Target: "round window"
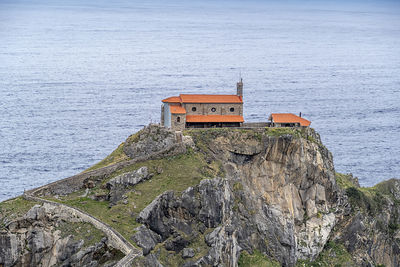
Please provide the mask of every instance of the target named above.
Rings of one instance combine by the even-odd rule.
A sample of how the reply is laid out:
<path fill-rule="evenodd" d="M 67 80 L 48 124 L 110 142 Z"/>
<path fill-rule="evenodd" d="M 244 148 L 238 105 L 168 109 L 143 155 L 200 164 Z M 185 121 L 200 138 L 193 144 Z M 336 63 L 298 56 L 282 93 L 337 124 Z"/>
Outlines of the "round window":
<path fill-rule="evenodd" d="M 232 106 L 230 109 L 230 112 L 234 112 L 235 110 Z"/>
<path fill-rule="evenodd" d="M 214 107 L 212 108 L 211 109 L 212 112 L 216 112 L 216 108 Z"/>
<path fill-rule="evenodd" d="M 194 112 L 198 109 L 196 107 L 192 107 L 192 111 Z"/>

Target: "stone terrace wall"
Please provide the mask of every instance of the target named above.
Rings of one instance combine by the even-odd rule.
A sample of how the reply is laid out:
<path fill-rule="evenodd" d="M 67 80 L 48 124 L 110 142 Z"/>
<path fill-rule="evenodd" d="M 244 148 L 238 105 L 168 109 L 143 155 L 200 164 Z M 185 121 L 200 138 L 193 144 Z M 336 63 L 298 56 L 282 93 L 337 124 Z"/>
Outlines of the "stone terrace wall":
<path fill-rule="evenodd" d="M 268 127 L 272 124 L 269 122 L 247 122 L 243 123 L 242 127 L 247 128 L 261 128 Z"/>

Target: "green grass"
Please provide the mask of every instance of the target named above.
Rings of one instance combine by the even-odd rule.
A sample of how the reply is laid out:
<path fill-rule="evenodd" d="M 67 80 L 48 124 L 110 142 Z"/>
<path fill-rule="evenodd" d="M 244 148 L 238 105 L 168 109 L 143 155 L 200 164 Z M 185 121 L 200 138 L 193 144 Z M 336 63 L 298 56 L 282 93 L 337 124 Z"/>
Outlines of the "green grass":
<path fill-rule="evenodd" d="M 88 223 L 80 222 L 62 222 L 55 230 L 60 230 L 60 235 L 63 239 L 71 234 L 74 241 L 84 240 L 84 247 L 88 247 L 93 245 L 101 241 L 101 239 L 105 236 L 103 232 L 95 228 L 92 224 Z"/>
<path fill-rule="evenodd" d="M 202 179 L 215 177 L 219 172 L 219 165 L 215 162 L 212 164 L 207 165 L 204 158 L 200 154 L 189 152 L 189 153 L 171 158 L 159 160 L 153 160 L 138 164 L 120 172 L 121 174 L 125 171 L 134 170 L 142 166 L 147 166 L 150 170 L 150 172 L 156 173 L 155 171 L 159 166 L 163 169 L 162 173 L 154 176 L 149 180 L 135 186 L 135 192 L 130 192 L 128 195 L 128 199 L 135 204 L 136 208 L 134 210 L 138 213 L 153 201 L 160 194 L 168 190 L 173 190 L 178 193 L 179 193 L 191 186 L 197 185 Z"/>
<path fill-rule="evenodd" d="M 347 174 L 335 173 L 335 176 L 337 184 L 340 188 L 345 189 L 352 187 L 358 187 L 353 183 L 352 178 L 353 180 L 352 176 Z"/>
<path fill-rule="evenodd" d="M 142 129 L 141 131 L 139 131 L 133 134 L 128 137 L 125 143 L 128 145 L 134 143 L 138 142 L 139 140 L 140 134 L 142 133 Z"/>
<path fill-rule="evenodd" d="M 385 181 L 376 185 L 372 187 L 360 187 L 354 183 L 354 179 L 351 175 L 336 173 L 335 176 L 337 184 L 341 188 L 345 191 L 353 210 L 357 210 L 371 215 L 375 215 L 379 213 L 383 207 L 387 202 L 388 198 L 392 198 L 394 200 L 390 189 L 393 185 L 394 180 Z"/>
<path fill-rule="evenodd" d="M 51 199 L 51 200 L 60 202 L 77 208 L 90 214 L 98 219 L 103 222 L 109 225 L 124 236 L 128 241 L 134 232 L 133 229 L 139 225 L 136 221 L 134 215 L 132 206 L 120 204 L 110 207 L 108 201 L 98 201 L 91 199 L 88 197 L 78 197 L 73 199 Z"/>
<path fill-rule="evenodd" d="M 191 186 L 197 185 L 202 179 L 211 178 L 221 174 L 221 164 L 215 161 L 208 164 L 202 154 L 189 151 L 185 154 L 158 160 L 151 160 L 134 164 L 117 171 L 96 188 L 92 189 L 87 197 L 82 197 L 84 189 L 58 199 L 50 198 L 51 200 L 61 202 L 78 208 L 92 215 L 98 219 L 108 224 L 119 232 L 129 240 L 134 232 L 133 229 L 139 225 L 136 221 L 137 215 L 159 195 L 168 190 L 174 190 L 177 194 Z M 148 167 L 150 173 L 155 174 L 152 178 L 136 185 L 127 194 L 128 205 L 119 202 L 110 208 L 108 201 L 97 201 L 88 197 L 99 192 L 103 194 L 108 192 L 104 187 L 108 180 L 120 174 L 135 170 L 143 166 Z M 160 167 L 164 171 L 158 175 L 157 171 Z"/>
<path fill-rule="evenodd" d="M 351 180 L 341 179 L 347 177 L 343 175 L 337 175 L 337 180 L 339 185 L 344 188 L 353 213 L 360 212 L 364 214 L 364 216 L 371 216 L 375 218 L 376 222 L 376 230 L 379 230 L 393 237 L 400 228 L 400 226 L 397 222 L 397 219 L 400 215 L 397 208 L 392 210 L 390 220 L 388 221 L 380 215 L 383 210 L 391 209 L 391 202 L 398 206 L 400 204 L 391 191 L 394 185 L 395 180 L 388 180 L 371 187 L 358 187 L 351 185 Z"/>
<path fill-rule="evenodd" d="M 124 143 L 121 143 L 116 150 L 115 150 L 109 155 L 106 158 L 94 165 L 82 172 L 88 172 L 97 169 L 112 165 L 113 164 L 124 161 L 129 160 L 129 157 L 123 152 Z"/>
<path fill-rule="evenodd" d="M 331 241 L 326 245 L 324 249 L 319 255 L 315 261 L 311 262 L 309 261 L 299 260 L 296 265 L 298 267 L 350 267 L 357 266 L 353 260 L 351 255 L 342 244 L 340 244 Z"/>
<path fill-rule="evenodd" d="M 183 131 L 184 135 L 188 135 L 192 137 L 194 142 L 199 149 L 204 153 L 209 154 L 210 150 L 212 150 L 214 145 L 213 146 L 213 141 L 219 137 L 224 137 L 231 136 L 231 134 L 240 133 L 240 137 L 248 140 L 252 139 L 261 142 L 262 138 L 262 134 L 259 130 L 255 129 L 243 129 L 221 128 L 209 128 L 205 129 L 187 129 Z"/>
<path fill-rule="evenodd" d="M 269 258 L 257 250 L 254 250 L 253 254 L 250 254 L 246 251 L 241 252 L 239 259 L 238 264 L 239 267 L 277 267 L 281 266 L 280 263 Z"/>
<path fill-rule="evenodd" d="M 302 133 L 299 129 L 288 127 L 266 127 L 265 129 L 265 133 L 269 136 L 273 136 L 278 137 L 284 135 L 291 135 L 298 138 L 302 137 Z"/>
<path fill-rule="evenodd" d="M 0 229 L 5 226 L 6 225 L 4 225 L 6 221 L 11 221 L 17 218 L 21 217 L 31 208 L 36 204 L 38 204 L 38 203 L 31 201 L 26 200 L 21 197 L 17 197 L 12 199 L 1 202 L 0 203 Z"/>
<path fill-rule="evenodd" d="M 375 186 L 373 187 L 360 187 L 362 188 L 350 187 L 346 188 L 346 193 L 349 199 L 349 201 L 352 206 L 353 210 L 357 210 L 361 211 L 370 215 L 375 215 L 379 214 L 387 203 L 389 196 L 382 192 Z"/>

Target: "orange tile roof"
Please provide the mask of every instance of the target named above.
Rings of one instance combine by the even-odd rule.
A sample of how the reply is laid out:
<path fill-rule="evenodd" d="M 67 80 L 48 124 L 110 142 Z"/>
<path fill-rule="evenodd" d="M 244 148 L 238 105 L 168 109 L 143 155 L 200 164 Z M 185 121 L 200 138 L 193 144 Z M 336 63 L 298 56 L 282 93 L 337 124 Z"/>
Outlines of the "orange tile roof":
<path fill-rule="evenodd" d="M 232 122 L 244 122 L 244 120 L 242 116 L 236 115 L 187 115 L 186 118 L 186 122 Z"/>
<path fill-rule="evenodd" d="M 186 114 L 186 112 L 185 108 L 184 108 L 181 106 L 170 106 L 170 112 L 173 114 Z"/>
<path fill-rule="evenodd" d="M 162 102 L 167 103 L 180 103 L 181 101 L 180 97 L 174 96 L 170 97 L 167 98 L 162 100 Z"/>
<path fill-rule="evenodd" d="M 167 103 L 243 103 L 242 97 L 241 96 L 233 95 L 214 95 L 194 94 L 180 94 L 180 96 L 179 97 L 175 96 L 164 99 L 162 102 Z"/>
<path fill-rule="evenodd" d="M 181 94 L 180 97 L 183 103 L 243 103 L 242 99 L 240 96 L 234 95 L 207 95 L 195 94 L 191 95 Z"/>
<path fill-rule="evenodd" d="M 273 122 L 278 123 L 300 123 L 301 126 L 308 126 L 312 123 L 311 122 L 303 118 L 298 116 L 291 113 L 273 113 L 272 115 L 271 113 L 272 120 Z"/>

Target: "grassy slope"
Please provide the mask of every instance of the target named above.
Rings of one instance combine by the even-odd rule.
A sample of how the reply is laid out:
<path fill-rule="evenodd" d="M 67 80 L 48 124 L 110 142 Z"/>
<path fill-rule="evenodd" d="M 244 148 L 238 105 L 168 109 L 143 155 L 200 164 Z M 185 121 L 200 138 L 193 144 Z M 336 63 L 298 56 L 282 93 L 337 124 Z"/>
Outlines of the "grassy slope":
<path fill-rule="evenodd" d="M 256 250 L 251 254 L 250 254 L 245 251 L 241 253 L 239 258 L 238 265 L 240 267 L 256 267 L 254 266 L 261 267 L 278 267 L 282 265 L 278 264 L 280 263 L 270 259 L 257 250 Z"/>
<path fill-rule="evenodd" d="M 153 200 L 158 195 L 168 190 L 180 192 L 191 186 L 198 184 L 203 179 L 218 176 L 223 176 L 220 163 L 216 162 L 207 163 L 204 154 L 189 151 L 187 154 L 158 160 L 152 160 L 132 165 L 111 175 L 107 180 L 118 175 L 144 166 L 148 167 L 151 173 L 155 174 L 151 179 L 135 186 L 134 190 L 128 194 L 128 204 L 119 203 L 110 208 L 108 201 L 95 201 L 88 197 L 83 197 L 84 191 L 79 191 L 57 200 L 79 208 L 89 213 L 110 225 L 130 240 L 130 236 L 134 233 L 133 229 L 138 225 L 135 220 L 137 214 Z M 206 146 L 210 139 L 230 131 L 238 131 L 250 133 L 260 140 L 262 134 L 273 136 L 291 135 L 297 138 L 305 138 L 304 134 L 300 129 L 286 128 L 266 128 L 263 133 L 242 129 L 196 129 L 186 130 L 185 134 L 192 135 L 199 149 L 204 153 L 209 150 Z M 383 183 L 371 188 L 357 188 L 347 175 L 337 174 L 336 178 L 339 186 L 346 190 L 352 203 L 363 209 L 376 209 L 377 195 L 386 194 L 390 186 Z M 350 262 L 349 255 L 342 245 L 330 242 L 315 262 L 299 262 L 298 266 L 352 266 L 340 264 L 345 260 Z M 241 254 L 239 262 L 240 266 L 278 266 L 276 263 L 256 250 L 252 255 L 246 252 Z M 123 143 L 118 148 L 103 160 L 85 171 L 89 171 L 129 159 L 123 151 Z M 4 202 L 0 204 L 0 211 L 8 215 L 15 209 L 14 213 L 26 211 L 34 204 L 18 199 L 14 204 Z M 101 185 L 91 190 L 90 194 L 106 194 L 107 192 Z M 137 142 L 138 132 L 128 138 L 127 142 Z M 180 259 L 177 255 L 168 255 L 168 261 Z M 204 246 L 204 238 L 200 238 L 198 242 L 200 247 Z M 164 170 L 160 175 L 156 172 L 160 167 Z M 307 137 L 307 141 L 316 142 L 311 137 Z M 365 207 L 364 202 L 370 203 Z M 160 250 L 163 254 L 167 252 Z"/>
<path fill-rule="evenodd" d="M 0 203 L 0 230 L 4 227 L 6 223 L 23 216 L 27 211 L 37 203 L 32 201 L 28 201 L 22 198 L 22 197 L 19 197 L 11 199 L 1 202 Z"/>
<path fill-rule="evenodd" d="M 312 262 L 308 261 L 299 260 L 295 266 L 302 267 L 340 267 L 338 266 L 347 267 L 353 267 L 357 266 L 352 259 L 351 255 L 342 244 L 340 244 L 333 242 L 328 242 L 325 247 L 316 260 Z"/>
<path fill-rule="evenodd" d="M 88 196 L 83 197 L 84 191 L 80 191 L 58 199 L 50 198 L 52 199 L 76 207 L 87 212 L 108 224 L 125 236 L 129 240 L 138 224 L 135 219 L 139 212 L 152 202 L 160 194 L 168 190 L 173 190 L 178 193 L 186 189 L 199 183 L 202 179 L 214 177 L 222 172 L 220 166 L 217 162 L 207 164 L 203 155 L 192 151 L 189 151 L 185 154 L 158 160 L 151 160 L 144 162 L 134 164 L 116 172 L 103 182 L 103 186 L 99 186 L 91 190 Z M 152 178 L 135 186 L 133 191 L 127 193 L 127 197 L 128 204 L 119 203 L 109 208 L 109 201 L 97 201 L 90 198 L 90 195 L 101 194 L 106 194 L 107 192 L 103 187 L 109 179 L 123 173 L 138 169 L 143 166 L 149 167 L 149 172 L 155 174 Z M 159 168 L 163 170 L 160 174 L 156 173 Z"/>
<path fill-rule="evenodd" d="M 244 129 L 232 129 L 216 128 L 214 129 L 194 129 L 186 130 L 184 134 L 191 135 L 194 139 L 197 146 L 201 151 L 201 153 L 191 151 L 184 155 L 160 160 L 152 160 L 132 165 L 112 174 L 103 184 L 109 179 L 125 172 L 131 171 L 143 166 L 147 166 L 150 170 L 150 172 L 156 174 L 149 180 L 135 186 L 133 191 L 128 193 L 128 204 L 124 204 L 120 203 L 110 208 L 108 201 L 95 201 L 88 197 L 82 197 L 83 191 L 77 192 L 59 200 L 56 200 L 79 208 L 89 213 L 110 225 L 129 240 L 138 224 L 135 219 L 138 213 L 160 194 L 168 190 L 173 190 L 176 192 L 180 192 L 191 186 L 198 184 L 203 179 L 218 176 L 223 176 L 221 164 L 215 161 L 207 163 L 205 159 L 209 150 L 207 146 L 210 140 L 218 136 L 228 134 L 232 131 L 237 131 L 247 133 L 250 138 L 254 138 L 261 140 L 263 134 L 270 136 L 276 137 L 284 135 L 291 135 L 297 138 L 305 138 L 303 130 L 288 128 L 267 128 L 261 132 Z M 89 171 L 129 159 L 123 151 L 123 142 L 116 150 L 100 162 L 85 171 Z M 165 263 L 180 262 L 181 257 L 178 255 L 173 255 L 161 249 L 162 254 L 160 258 L 165 260 Z M 252 262 L 256 259 L 260 261 L 259 254 L 249 255 L 243 256 L 241 263 L 246 265 L 247 261 Z M 91 190 L 91 194 L 107 194 L 106 190 L 100 186 Z M 137 141 L 139 134 L 137 133 L 130 136 L 126 142 L 131 143 Z M 200 247 L 204 246 L 204 237 L 197 242 Z M 160 167 L 164 170 L 161 174 L 157 174 L 156 170 Z M 316 142 L 308 137 L 309 141 Z"/>
<path fill-rule="evenodd" d="M 120 162 L 124 161 L 129 160 L 129 157 L 124 153 L 123 149 L 124 143 L 121 143 L 116 150 L 115 150 L 109 155 L 104 159 L 92 166 L 84 171 L 82 172 L 86 172 L 101 168 Z"/>
<path fill-rule="evenodd" d="M 96 243 L 100 242 L 103 237 L 105 237 L 104 233 L 96 228 L 90 223 L 78 222 L 64 222 L 59 224 L 55 229 L 60 231 L 60 237 L 64 238 L 70 235 L 73 235 L 73 240 L 75 241 L 84 240 L 84 247 L 88 247 Z"/>

